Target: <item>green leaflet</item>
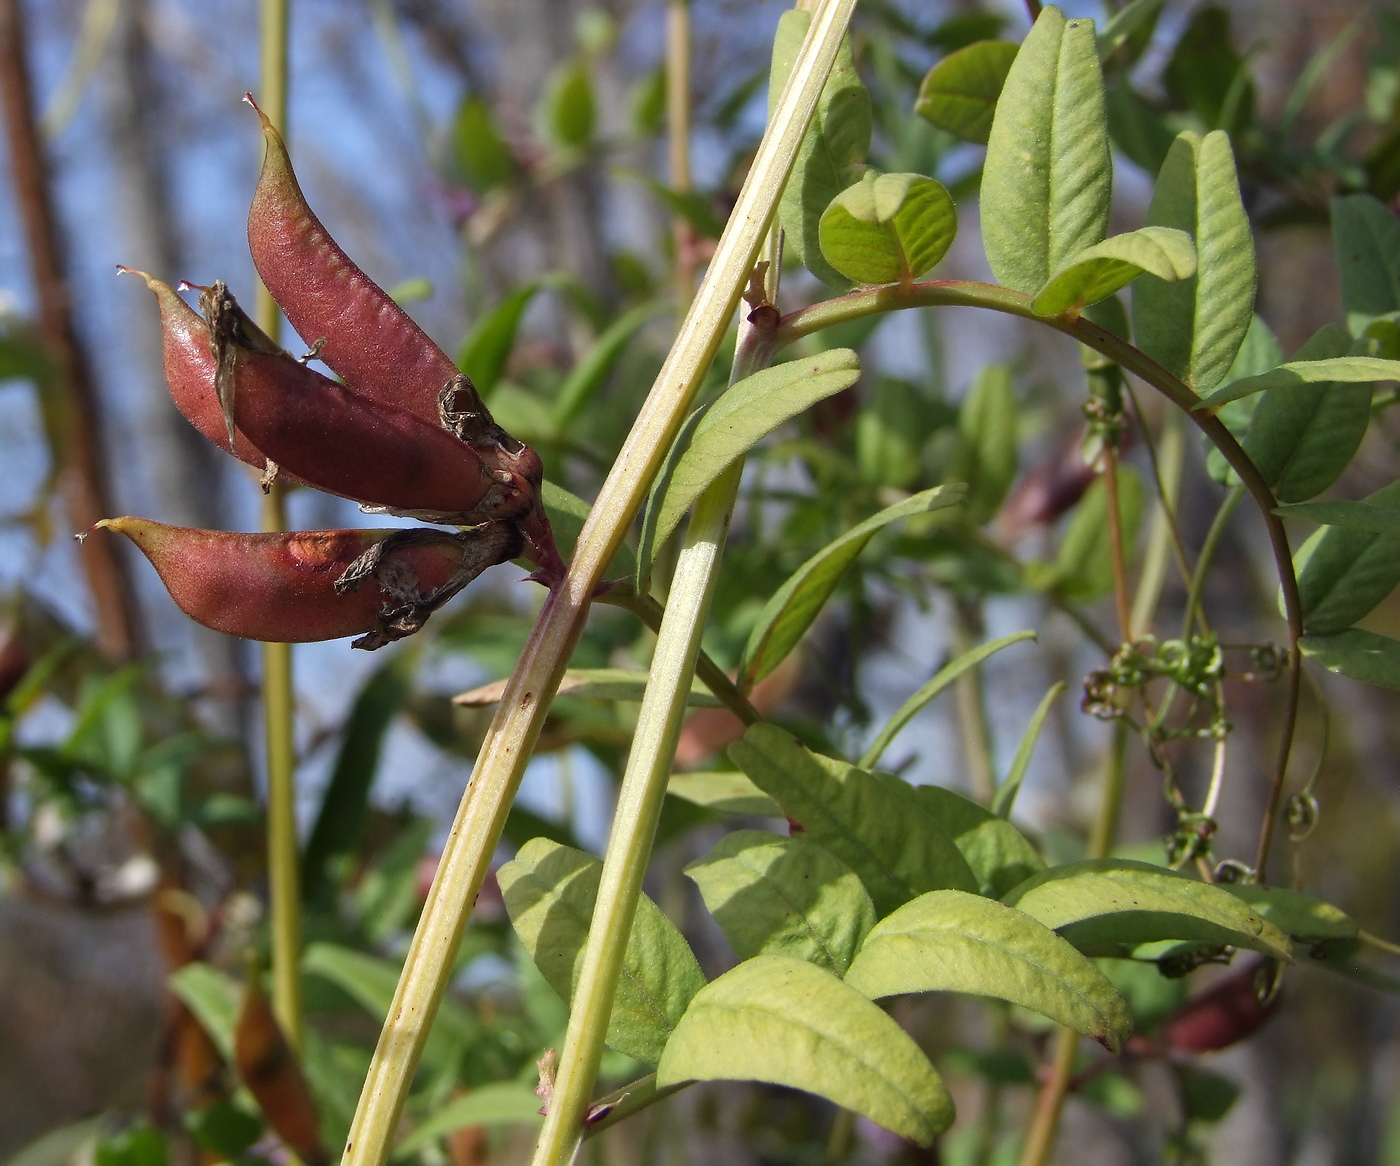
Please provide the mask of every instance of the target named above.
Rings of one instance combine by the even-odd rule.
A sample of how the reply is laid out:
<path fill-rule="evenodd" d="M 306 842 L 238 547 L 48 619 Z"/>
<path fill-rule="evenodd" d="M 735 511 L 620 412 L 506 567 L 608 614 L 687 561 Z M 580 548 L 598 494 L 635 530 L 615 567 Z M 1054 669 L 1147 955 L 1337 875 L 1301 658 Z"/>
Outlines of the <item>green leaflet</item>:
<path fill-rule="evenodd" d="M 787 244 L 808 270 L 833 287 L 846 287 L 846 281 L 823 257 L 819 240 L 819 223 L 827 207 L 858 175 L 858 165 L 865 157 L 871 141 L 872 119 L 870 98 L 857 73 L 851 44 L 848 38 L 842 44 L 780 200 L 777 216 L 786 233 Z M 781 14 L 775 38 L 769 84 L 769 109 L 771 113 L 783 88 L 811 22 L 811 12 L 792 9 Z"/>
<path fill-rule="evenodd" d="M 202 961 L 185 964 L 166 979 L 171 990 L 190 1010 L 226 1061 L 233 1061 L 233 1036 L 242 998 L 241 985 Z"/>
<path fill-rule="evenodd" d="M 890 376 L 878 376 L 868 388 L 855 420 L 856 465 L 862 480 L 872 486 L 904 490 L 924 473 L 922 455 L 931 432 L 937 427 L 928 395 L 910 382 Z"/>
<path fill-rule="evenodd" d="M 383 739 L 408 695 L 420 653 L 415 647 L 398 653 L 373 672 L 357 694 L 345 726 L 329 782 L 322 797 L 320 809 L 302 852 L 301 877 L 304 897 L 312 900 L 326 889 L 326 864 L 335 857 L 357 849 L 368 813 L 368 797 L 378 766 Z"/>
<path fill-rule="evenodd" d="M 728 834 L 703 858 L 685 867 L 685 873 L 696 883 L 707 907 L 742 960 L 763 952 L 785 955 L 813 963 L 841 977 L 875 921 L 874 908 L 858 877 L 831 852 L 811 842 L 760 831 L 743 830 Z"/>
<path fill-rule="evenodd" d="M 814 753 L 781 728 L 760 723 L 749 728 L 744 737 L 729 748 L 730 757 L 782 808 L 784 814 L 812 841 L 827 848 L 858 874 L 881 916 L 924 891 L 949 888 L 976 891 L 978 882 L 950 837 L 916 797 L 916 791 L 898 778 L 866 772 L 847 763 Z"/>
<path fill-rule="evenodd" d="M 963 487 L 957 483 L 925 490 L 870 517 L 810 557 L 767 601 L 752 631 L 740 663 L 736 685 L 746 693 L 779 665 L 811 626 L 845 574 L 876 533 L 888 525 L 902 519 L 959 505 L 965 496 Z"/>
<path fill-rule="evenodd" d="M 1018 46 L 1008 41 L 988 40 L 974 43 L 952 53 L 933 66 L 922 82 L 913 112 L 962 140 L 983 144 L 987 142 L 996 105 L 1008 72 L 1017 54 Z"/>
<path fill-rule="evenodd" d="M 1367 193 L 1331 199 L 1330 204 L 1335 251 L 1348 326 L 1353 335 L 1359 336 L 1376 317 L 1400 310 L 1400 223 L 1386 205 Z"/>
<path fill-rule="evenodd" d="M 1097 37 L 1097 47 L 1100 58 L 1105 59 L 1137 35 L 1143 37 L 1150 36 L 1151 29 L 1155 24 L 1164 0 L 1131 0 L 1126 5 L 1116 11 L 1107 22 Z"/>
<path fill-rule="evenodd" d="M 1020 743 L 1005 781 L 996 789 L 991 808 L 996 816 L 1005 819 L 1009 818 L 1040 733 L 1053 701 L 1068 687 L 1062 682 L 1053 683 L 1034 712 Z"/>
<path fill-rule="evenodd" d="M 1274 888 L 1242 883 L 1225 883 L 1224 889 L 1237 896 L 1271 923 L 1300 943 L 1314 943 L 1331 940 L 1348 940 L 1356 938 L 1358 931 L 1357 923 L 1339 908 L 1297 891 L 1285 888 Z"/>
<path fill-rule="evenodd" d="M 928 785 L 915 787 L 916 796 L 951 837 L 977 878 L 981 895 L 997 898 L 1038 872 L 1045 869 L 1045 862 L 1027 839 L 1010 823 L 976 802 L 944 787 Z"/>
<path fill-rule="evenodd" d="M 1033 295 L 1074 256 L 1105 238 L 1113 180 L 1103 101 L 1103 86 L 1091 19 L 1067 20 L 1059 9 L 1050 4 L 1044 8 L 1013 61 L 991 127 L 981 187 L 981 218 L 986 255 L 998 282 Z"/>
<path fill-rule="evenodd" d="M 861 768 L 871 769 L 877 764 L 892 741 L 903 728 L 918 712 L 946 689 L 961 675 L 998 651 L 1015 643 L 1037 638 L 1035 631 L 1027 630 L 1008 635 L 974 648 L 947 664 L 928 682 L 909 698 L 892 716 L 859 760 Z"/>
<path fill-rule="evenodd" d="M 329 943 L 312 943 L 303 955 L 302 966 L 305 973 L 319 976 L 336 985 L 373 1017 L 380 1021 L 389 1014 L 401 970 L 398 963 Z M 466 1044 L 480 1032 L 479 1025 L 469 1010 L 455 1001 L 443 999 L 423 1049 L 424 1064 L 440 1067 L 450 1066 L 459 1059 Z"/>
<path fill-rule="evenodd" d="M 1351 344 L 1343 329 L 1330 324 L 1319 331 L 1297 354 L 1305 364 L 1315 361 L 1324 366 L 1326 379 L 1306 379 L 1271 387 L 1258 404 L 1242 445 L 1280 502 L 1295 502 L 1312 498 L 1332 485 L 1350 462 L 1369 424 L 1373 384 L 1337 381 L 1338 362 L 1328 358 L 1341 357 Z M 1349 374 L 1363 372 L 1371 363 L 1392 364 L 1400 376 L 1400 362 L 1376 362 L 1369 358 L 1351 357 L 1346 361 L 1368 361 L 1367 365 L 1341 369 Z M 1254 381 L 1287 374 L 1288 364 Z M 1243 381 L 1229 387 L 1236 390 Z"/>
<path fill-rule="evenodd" d="M 555 695 L 599 700 L 641 702 L 649 677 L 647 672 L 622 669 L 600 668 L 596 669 L 570 669 L 565 672 Z M 499 680 L 458 695 L 452 699 L 454 704 L 470 707 L 488 707 L 499 702 L 507 684 L 507 680 Z M 693 681 L 686 703 L 693 707 L 721 707 L 722 703 L 697 680 Z"/>
<path fill-rule="evenodd" d="M 1302 637 L 1300 644 L 1303 655 L 1328 670 L 1368 684 L 1400 690 L 1400 641 L 1357 628 L 1351 628 L 1329 635 L 1309 634 Z"/>
<path fill-rule="evenodd" d="M 1112 562 L 1106 490 L 1101 477 L 1094 481 L 1075 510 L 1059 546 L 1054 564 L 1031 575 L 1036 587 L 1055 590 L 1068 597 L 1088 602 L 1108 594 L 1113 588 Z M 1119 521 L 1125 548 L 1134 546 L 1144 507 L 1144 489 L 1139 475 L 1120 463 L 1118 476 Z"/>
<path fill-rule="evenodd" d="M 1003 901 L 1031 915 L 1087 954 L 1117 956 L 1136 945 L 1166 940 L 1197 941 L 1247 947 L 1284 960 L 1290 959 L 1287 936 L 1223 889 L 1150 864 L 1122 859 L 1092 859 L 1051 868 L 1026 880 L 1003 897 Z"/>
<path fill-rule="evenodd" d="M 1277 366 L 1283 359 L 1283 354 L 1272 332 L 1262 318 L 1255 314 L 1233 362 L 1221 385 L 1226 386 L 1237 380 L 1263 373 Z M 1219 408 L 1217 416 L 1238 440 L 1243 438 L 1258 402 L 1257 395 L 1227 403 Z M 1207 470 L 1212 479 L 1226 485 L 1237 483 L 1238 478 L 1218 450 L 1207 441 Z"/>
<path fill-rule="evenodd" d="M 652 303 L 640 305 L 619 316 L 596 340 L 559 387 L 552 410 L 552 418 L 557 431 L 563 432 L 583 409 L 590 403 L 603 384 L 630 340 L 641 328 L 664 310 L 664 305 Z"/>
<path fill-rule="evenodd" d="M 742 772 L 697 771 L 672 774 L 668 782 L 667 793 L 691 803 L 717 812 L 778 818 L 783 816 L 778 806 Z"/>
<path fill-rule="evenodd" d="M 1329 358 L 1299 359 L 1326 333 L 1328 340 L 1326 347 L 1334 349 L 1340 346 L 1344 351 L 1349 345 L 1336 343 L 1344 334 L 1337 325 L 1327 325 L 1303 347 L 1295 359 L 1261 374 L 1240 379 L 1221 388 L 1202 401 L 1197 408 L 1212 408 L 1261 392 L 1271 392 L 1329 383 L 1351 384 L 1400 379 L 1400 361 L 1366 356 L 1337 355 Z"/>
<path fill-rule="evenodd" d="M 958 443 L 948 475 L 951 480 L 965 482 L 968 488 L 967 512 L 970 520 L 979 525 L 989 521 L 1001 506 L 1017 471 L 1017 431 L 1018 409 L 1012 388 L 1010 367 L 1004 364 L 994 363 L 984 367 L 964 397 L 958 413 Z"/>
<path fill-rule="evenodd" d="M 642 577 L 648 576 L 652 557 L 702 491 L 766 435 L 816 402 L 853 385 L 859 376 L 859 359 L 851 349 L 834 349 L 814 357 L 800 359 L 757 372 L 731 387 L 690 425 L 687 445 L 684 431 L 667 466 L 658 477 L 644 515 L 638 557 Z"/>
<path fill-rule="evenodd" d="M 542 1122 L 540 1099 L 529 1084 L 513 1082 L 495 1082 L 480 1086 L 437 1109 L 394 1148 L 395 1158 L 406 1157 L 424 1148 L 437 1139 L 467 1126 L 485 1126 L 514 1124 L 537 1125 Z"/>
<path fill-rule="evenodd" d="M 945 889 L 922 895 L 879 922 L 869 934 L 846 975 L 847 984 L 873 999 L 914 992 L 954 991 L 1003 999 L 1041 1013 L 1116 1051 L 1133 1027 L 1126 1003 L 1101 972 L 1061 937 L 1023 912 L 975 895 Z"/>
<path fill-rule="evenodd" d="M 593 88 L 585 60 L 577 56 L 558 67 L 549 80 L 541 108 L 541 117 L 547 136 L 556 148 L 572 151 L 584 147 L 593 136 L 596 119 L 596 108 Z"/>
<path fill-rule="evenodd" d="M 957 232 L 957 216 L 952 197 L 939 181 L 915 174 L 876 174 L 869 171 L 863 180 L 837 194 L 819 218 L 820 250 L 830 265 L 850 281 L 873 285 L 911 281 L 934 267 L 947 253 Z"/>
<path fill-rule="evenodd" d="M 530 302 L 544 284 L 536 279 L 508 294 L 499 304 L 477 322 L 463 342 L 456 361 L 458 368 L 471 379 L 483 399 L 487 399 L 500 380 L 513 345 L 522 317 Z"/>
<path fill-rule="evenodd" d="M 513 860 L 500 867 L 498 879 L 513 928 L 546 980 L 566 1000 L 571 999 L 580 969 L 602 868 L 601 860 L 582 852 L 538 837 L 522 847 Z M 683 937 L 648 897 L 640 896 L 621 970 L 606 1039 L 609 1047 L 648 1063 L 657 1064 L 669 1034 L 706 979 Z"/>
<path fill-rule="evenodd" d="M 1085 307 L 1113 295 L 1143 274 L 1149 274 L 1164 282 L 1177 283 L 1196 275 L 1196 252 L 1190 236 L 1183 231 L 1161 226 L 1148 226 L 1135 231 L 1109 238 L 1084 250 L 1053 276 L 1034 298 L 1032 309 L 1037 315 L 1052 316 L 1067 312 L 1076 315 Z"/>
<path fill-rule="evenodd" d="M 708 985 L 696 996 L 670 1039 L 656 1075 L 660 1087 L 692 1080 L 754 1080 L 789 1086 L 817 1094 L 925 1147 L 954 1120 L 953 1104 L 935 1070 L 909 1036 L 876 1005 L 820 967 L 788 957 L 765 954 L 746 961 Z"/>
<path fill-rule="evenodd" d="M 1152 276 L 1138 280 L 1133 289 L 1133 335 L 1138 346 L 1202 396 L 1218 385 L 1229 369 L 1251 324 L 1257 276 L 1252 234 L 1240 193 L 1229 137 L 1219 129 L 1203 137 L 1183 132 L 1174 142 L 1158 177 L 1147 218 L 1148 224 L 1183 230 L 1195 240 L 1197 263 L 1196 276 L 1171 283 Z"/>
<path fill-rule="evenodd" d="M 1342 521 L 1313 533 L 1294 557 L 1305 628 L 1308 632 L 1323 635 L 1342 631 L 1365 616 L 1400 584 L 1400 483 L 1394 483 L 1370 495 L 1363 503 L 1306 503 L 1277 509 L 1280 514 L 1323 522 Z M 1383 530 L 1382 518 L 1390 527 Z"/>
<path fill-rule="evenodd" d="M 498 130 L 489 105 L 482 97 L 473 94 L 462 101 L 453 120 L 450 142 L 453 167 L 464 183 L 479 194 L 506 183 L 515 175 L 516 164 L 513 152 Z"/>

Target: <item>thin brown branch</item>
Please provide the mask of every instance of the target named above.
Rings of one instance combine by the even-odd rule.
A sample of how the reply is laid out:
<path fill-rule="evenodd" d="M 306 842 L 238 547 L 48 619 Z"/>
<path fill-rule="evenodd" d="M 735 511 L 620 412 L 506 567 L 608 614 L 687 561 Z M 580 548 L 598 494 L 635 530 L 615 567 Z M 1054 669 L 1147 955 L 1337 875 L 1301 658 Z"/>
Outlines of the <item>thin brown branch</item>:
<path fill-rule="evenodd" d="M 70 523 L 80 532 L 113 513 L 109 504 L 108 475 L 100 439 L 102 428 L 101 408 L 88 361 L 77 336 L 58 225 L 54 214 L 49 179 L 35 120 L 29 76 L 21 0 L 0 0 L 0 106 L 3 110 L 15 197 L 27 242 L 39 310 L 39 332 L 57 368 L 60 391 L 67 395 L 62 449 L 53 451 L 62 466 L 60 480 Z M 88 539 L 79 552 L 93 597 L 99 648 L 109 660 L 126 660 L 138 653 L 142 639 L 132 586 L 113 539 Z"/>

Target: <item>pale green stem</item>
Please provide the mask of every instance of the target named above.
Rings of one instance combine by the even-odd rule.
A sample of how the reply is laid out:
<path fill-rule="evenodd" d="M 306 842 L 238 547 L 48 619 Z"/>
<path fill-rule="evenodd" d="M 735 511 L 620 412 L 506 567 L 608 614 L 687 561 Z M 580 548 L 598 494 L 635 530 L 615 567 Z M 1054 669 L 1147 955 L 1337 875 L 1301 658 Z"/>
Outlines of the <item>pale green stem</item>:
<path fill-rule="evenodd" d="M 970 790 L 974 799 L 989 806 L 996 791 L 997 780 L 980 669 L 970 669 L 958 676 L 955 682 L 956 710 Z M 955 602 L 954 621 L 954 641 L 957 654 L 961 656 L 974 649 L 983 629 L 979 612 L 971 601 L 959 600 Z"/>
<path fill-rule="evenodd" d="M 791 314 L 781 324 L 774 342 L 779 346 L 834 324 L 894 310 L 935 305 L 981 307 L 1037 321 L 1066 334 L 1114 361 L 1168 398 L 1209 438 L 1238 476 L 1256 504 L 1268 534 L 1284 600 L 1289 636 L 1288 666 L 1283 723 L 1279 736 L 1279 746 L 1256 856 L 1255 878 L 1262 878 L 1276 824 L 1296 727 L 1302 670 L 1299 643 L 1302 633 L 1301 602 L 1285 526 L 1274 512 L 1277 502 L 1268 484 L 1233 435 L 1212 411 L 1200 408 L 1200 398 L 1178 378 L 1128 342 L 1082 317 L 1039 317 L 1031 310 L 1031 297 L 1015 290 L 969 281 L 938 281 L 882 287 L 853 293 Z"/>
<path fill-rule="evenodd" d="M 1136 638 L 1150 633 L 1174 549 L 1174 515 L 1180 486 L 1184 456 L 1184 423 L 1180 413 L 1174 410 L 1168 412 L 1162 423 L 1162 432 L 1154 460 L 1159 495 L 1154 510 L 1130 618 L 1132 636 Z"/>
<path fill-rule="evenodd" d="M 262 695 L 268 791 L 268 856 L 274 1014 L 293 1049 L 300 1048 L 302 1024 L 300 959 L 301 947 L 301 901 L 296 823 L 294 704 L 291 645 L 265 642 L 261 651 L 263 671 Z M 262 0 L 260 40 L 260 106 L 268 118 L 285 133 L 287 114 L 288 0 Z M 263 531 L 284 531 L 287 527 L 282 483 L 274 482 L 262 500 L 261 527 Z M 279 335 L 280 309 L 260 280 L 257 287 L 256 315 L 259 326 L 274 339 Z"/>
<path fill-rule="evenodd" d="M 853 10 L 855 0 L 827 0 L 816 15 L 724 231 L 671 350 L 579 536 L 574 558 L 563 582 L 547 598 L 490 726 L 441 858 L 361 1094 L 343 1159 L 347 1166 L 382 1166 L 431 1024 L 449 980 L 465 923 L 484 879 L 520 779 L 603 574 L 647 494 L 737 305 Z"/>
<path fill-rule="evenodd" d="M 649 676 L 620 790 L 594 908 L 548 1111 L 534 1154 L 534 1166 L 567 1166 L 577 1154 L 609 1022 L 621 967 L 641 890 L 700 651 L 700 643 L 745 462 L 740 458 L 705 489 L 697 500 L 676 565 L 649 670 Z M 734 385 L 763 364 L 762 334 L 745 320 L 741 324 L 729 384 Z"/>
<path fill-rule="evenodd" d="M 668 180 L 672 189 L 681 192 L 691 190 L 690 139 L 692 119 L 691 74 L 691 0 L 668 0 L 666 22 L 666 96 L 668 167 Z M 694 230 L 683 216 L 678 215 L 673 219 L 672 231 L 675 253 L 675 292 L 679 310 L 684 310 L 694 293 L 696 266 Z"/>
<path fill-rule="evenodd" d="M 1195 630 L 1198 612 L 1211 565 L 1230 520 L 1245 494 L 1244 485 L 1236 484 L 1227 493 L 1215 516 L 1203 542 L 1189 586 L 1183 619 L 1181 639 L 1188 640 Z"/>

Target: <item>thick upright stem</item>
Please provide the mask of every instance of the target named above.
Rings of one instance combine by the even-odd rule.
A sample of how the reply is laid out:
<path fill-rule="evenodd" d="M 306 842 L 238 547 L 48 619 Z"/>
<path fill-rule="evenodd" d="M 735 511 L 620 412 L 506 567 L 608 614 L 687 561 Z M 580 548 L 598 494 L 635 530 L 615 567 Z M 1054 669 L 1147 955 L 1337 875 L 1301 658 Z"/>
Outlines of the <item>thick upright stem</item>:
<path fill-rule="evenodd" d="M 39 333 L 56 367 L 59 389 L 65 396 L 61 448 L 52 452 L 61 465 L 60 480 L 70 524 L 79 532 L 112 515 L 108 469 L 101 443 L 103 416 L 91 369 L 76 330 L 59 226 L 54 213 L 49 177 L 34 114 L 21 0 L 0 0 L 0 105 L 3 109 L 14 193 L 24 230 L 39 311 Z M 99 649 L 110 662 L 130 659 L 141 649 L 142 637 L 135 596 L 115 539 L 85 539 L 79 552 L 94 604 Z"/>
<path fill-rule="evenodd" d="M 271 910 L 274 1012 L 292 1048 L 300 1048 L 302 1021 L 300 960 L 301 948 L 301 902 L 296 821 L 294 703 L 291 645 L 268 643 L 262 646 L 263 680 L 262 692 L 268 789 L 268 852 Z M 287 117 L 288 0 L 262 0 L 260 50 L 260 108 L 285 135 Z M 280 482 L 274 482 L 262 501 L 261 526 L 264 531 L 281 531 L 287 528 L 284 491 Z M 258 282 L 256 309 L 258 324 L 274 340 L 280 332 L 280 310 L 265 286 Z"/>
<path fill-rule="evenodd" d="M 549 595 L 498 707 L 448 839 L 363 1089 L 344 1155 L 347 1166 L 379 1166 L 383 1163 L 428 1031 L 445 990 L 466 921 L 486 873 L 512 799 L 602 575 L 645 498 L 739 300 L 854 7 L 854 0 L 826 0 L 815 19 L 706 273 L 659 375 L 595 502 L 564 581 Z"/>

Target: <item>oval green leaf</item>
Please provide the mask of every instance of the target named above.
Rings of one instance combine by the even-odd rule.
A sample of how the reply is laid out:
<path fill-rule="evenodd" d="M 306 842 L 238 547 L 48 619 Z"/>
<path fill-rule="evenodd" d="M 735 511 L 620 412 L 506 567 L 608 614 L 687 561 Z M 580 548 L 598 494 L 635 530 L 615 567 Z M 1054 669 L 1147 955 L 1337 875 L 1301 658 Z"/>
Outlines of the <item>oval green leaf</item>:
<path fill-rule="evenodd" d="M 957 215 L 951 195 L 939 181 L 914 174 L 887 174 L 871 175 L 835 196 L 820 218 L 819 236 L 822 253 L 833 267 L 849 280 L 869 285 L 911 281 L 935 266 L 946 254 L 957 232 Z"/>
<path fill-rule="evenodd" d="M 949 789 L 938 786 L 917 786 L 914 792 L 938 823 L 952 838 L 979 882 L 981 895 L 999 897 L 1045 868 L 1045 862 L 1029 841 L 1008 821 L 995 815 L 985 807 Z"/>
<path fill-rule="evenodd" d="M 1085 860 L 1052 868 L 1028 879 L 1005 895 L 1002 899 L 1059 933 L 1079 950 L 1092 955 L 1119 956 L 1134 945 L 1165 940 L 1199 941 L 1245 947 L 1285 960 L 1290 958 L 1288 940 L 1283 933 L 1225 890 L 1151 864 L 1113 858 Z"/>
<path fill-rule="evenodd" d="M 1105 238 L 1113 180 L 1101 75 L 1092 20 L 1067 20 L 1058 8 L 1047 4 L 1021 46 L 1007 76 L 990 131 L 981 187 L 981 218 L 985 250 L 993 273 L 1002 285 L 1034 295 L 1075 256 Z"/>
<path fill-rule="evenodd" d="M 1019 411 L 1012 387 L 1011 369 L 1006 364 L 992 363 L 982 370 L 963 398 L 958 412 L 958 442 L 948 474 L 949 480 L 965 482 L 968 487 L 968 517 L 978 525 L 988 522 L 1000 507 L 1016 475 L 1018 464 L 1017 440 Z"/>
<path fill-rule="evenodd" d="M 695 421 L 686 446 L 678 451 L 653 488 L 644 519 L 637 559 L 648 574 L 651 557 L 706 487 L 765 436 L 818 401 L 853 385 L 860 375 L 859 359 L 851 349 L 834 349 L 813 357 L 785 363 L 753 374 L 728 389 Z"/>
<path fill-rule="evenodd" d="M 729 834 L 703 858 L 687 866 L 684 871 L 696 884 L 707 907 L 742 960 L 763 952 L 787 955 L 822 967 L 840 977 L 875 922 L 874 908 L 858 877 L 831 852 L 812 842 L 747 829 Z"/>
<path fill-rule="evenodd" d="M 757 1080 L 792 1087 L 821 1096 L 925 1147 L 953 1122 L 954 1105 L 936 1071 L 909 1036 L 879 1007 L 822 968 L 790 957 L 764 955 L 748 960 L 704 988 L 695 998 L 670 1039 L 656 1075 L 659 1088 L 691 1080 Z"/>
<path fill-rule="evenodd" d="M 923 80 L 913 111 L 936 126 L 963 140 L 983 144 L 987 142 L 996 105 L 1012 63 L 1017 55 L 1018 46 L 1012 42 L 989 40 L 975 43 L 950 54 L 932 68 Z"/>
<path fill-rule="evenodd" d="M 523 846 L 514 859 L 499 868 L 498 879 L 513 928 L 548 983 L 565 999 L 570 1001 L 578 978 L 602 868 L 602 861 L 591 855 L 538 837 Z M 684 938 L 650 899 L 643 895 L 640 899 L 619 976 L 606 1041 L 613 1049 L 653 1065 L 658 1061 L 671 1031 L 706 980 Z"/>
<path fill-rule="evenodd" d="M 1336 523 L 1316 532 L 1299 549 L 1295 561 L 1305 628 L 1309 633 L 1327 635 L 1345 630 L 1369 613 L 1400 584 L 1400 483 L 1393 483 L 1369 496 L 1364 503 L 1306 503 L 1278 508 L 1284 516 Z M 1383 522 L 1394 526 L 1382 531 Z"/>
<path fill-rule="evenodd" d="M 1358 194 L 1331 199 L 1332 228 L 1343 302 L 1349 328 L 1354 335 L 1360 335 L 1375 318 L 1400 310 L 1400 222 L 1385 204 L 1370 195 Z"/>
<path fill-rule="evenodd" d="M 1084 307 L 1098 302 L 1117 292 L 1144 273 L 1174 284 L 1196 275 L 1196 251 L 1189 235 L 1173 228 L 1149 226 L 1132 232 L 1112 237 L 1085 250 L 1071 260 L 1067 266 L 1054 275 L 1033 300 L 1032 309 L 1037 315 L 1052 316 L 1067 312 L 1077 316 Z"/>
<path fill-rule="evenodd" d="M 1235 895 L 1293 939 L 1305 943 L 1356 939 L 1358 927 L 1355 921 L 1339 908 L 1300 892 L 1286 888 L 1275 888 L 1243 883 L 1223 884 L 1224 889 Z"/>
<path fill-rule="evenodd" d="M 1351 628 L 1331 635 L 1309 634 L 1301 637 L 1300 646 L 1303 655 L 1325 669 L 1365 683 L 1400 690 L 1400 641 L 1358 628 Z"/>
<path fill-rule="evenodd" d="M 951 838 L 918 799 L 914 787 L 889 774 L 872 774 L 847 763 L 817 754 L 775 725 L 757 724 L 729 748 L 730 756 L 810 840 L 827 848 L 857 873 L 881 916 L 925 891 L 950 888 L 976 892 L 979 883 Z"/>
<path fill-rule="evenodd" d="M 847 984 L 873 999 L 915 992 L 952 991 L 1003 999 L 1040 1013 L 1116 1051 L 1133 1027 L 1126 1003 L 1105 976 L 1085 957 L 1061 937 L 1023 912 L 975 895 L 947 890 L 928 893 L 896 910 L 872 929 L 846 975 Z"/>
<path fill-rule="evenodd" d="M 1241 198 L 1230 138 L 1218 129 L 1201 138 L 1193 133 L 1182 133 L 1173 143 L 1159 174 L 1147 218 L 1148 225 L 1179 229 L 1194 238 L 1197 255 L 1196 275 L 1170 282 L 1152 275 L 1136 282 L 1133 292 L 1133 335 L 1139 347 L 1203 396 L 1217 386 L 1230 368 L 1249 327 L 1253 313 L 1257 275 L 1252 232 Z"/>
<path fill-rule="evenodd" d="M 965 497 L 965 487 L 956 483 L 926 490 L 873 515 L 813 555 L 778 589 L 765 605 L 751 633 L 738 670 L 737 686 L 746 693 L 776 668 L 807 632 L 847 571 L 877 532 L 898 520 L 959 505 Z"/>
<path fill-rule="evenodd" d="M 696 771 L 671 774 L 666 791 L 673 796 L 715 812 L 778 818 L 783 817 L 780 808 L 741 771 Z"/>

